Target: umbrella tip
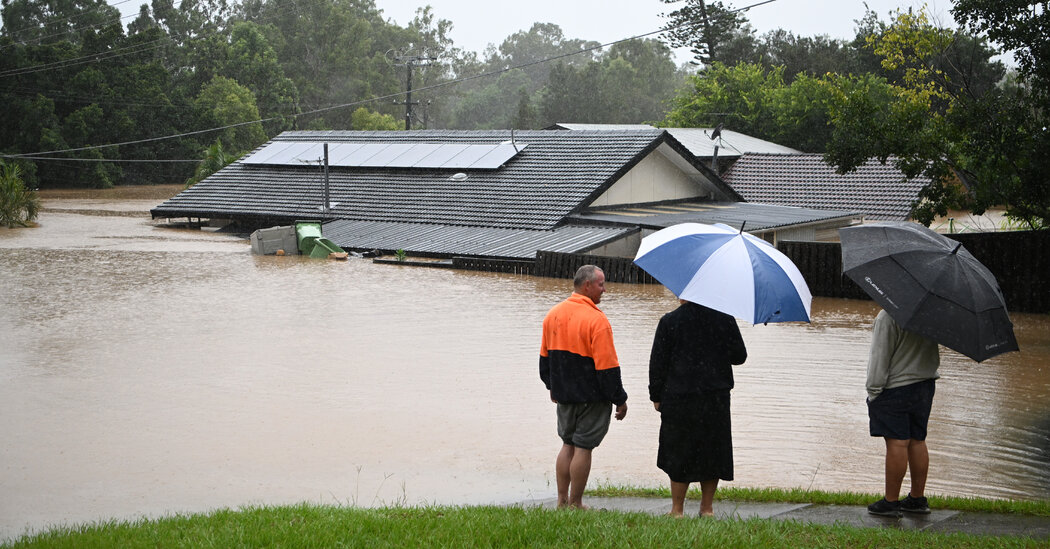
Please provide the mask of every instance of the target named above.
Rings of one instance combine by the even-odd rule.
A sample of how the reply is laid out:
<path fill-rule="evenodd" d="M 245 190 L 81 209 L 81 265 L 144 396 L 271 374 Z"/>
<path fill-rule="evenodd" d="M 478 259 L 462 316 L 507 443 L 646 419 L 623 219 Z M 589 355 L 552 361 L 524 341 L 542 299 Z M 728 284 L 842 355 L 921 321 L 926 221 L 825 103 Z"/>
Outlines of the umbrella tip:
<path fill-rule="evenodd" d="M 962 244 L 960 241 L 955 247 L 951 253 L 951 254 L 955 255 L 962 246 Z"/>
<path fill-rule="evenodd" d="M 742 234 L 744 230 L 744 228 L 746 224 L 746 220 L 744 221 L 743 221 L 741 226 L 739 234 Z"/>

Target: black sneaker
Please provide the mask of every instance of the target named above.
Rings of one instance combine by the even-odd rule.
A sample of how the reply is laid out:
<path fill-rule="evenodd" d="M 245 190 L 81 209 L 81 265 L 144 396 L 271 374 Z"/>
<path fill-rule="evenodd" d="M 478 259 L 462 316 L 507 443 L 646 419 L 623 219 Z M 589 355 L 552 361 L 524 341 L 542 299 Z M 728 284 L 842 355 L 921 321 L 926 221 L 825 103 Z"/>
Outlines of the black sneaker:
<path fill-rule="evenodd" d="M 882 516 L 899 517 L 902 515 L 901 510 L 901 505 L 900 501 L 889 502 L 884 498 L 869 505 L 867 510 L 870 514 Z"/>
<path fill-rule="evenodd" d="M 906 498 L 900 501 L 900 508 L 903 512 L 922 514 L 928 514 L 931 512 L 926 497 L 922 497 L 914 498 L 909 494 Z"/>

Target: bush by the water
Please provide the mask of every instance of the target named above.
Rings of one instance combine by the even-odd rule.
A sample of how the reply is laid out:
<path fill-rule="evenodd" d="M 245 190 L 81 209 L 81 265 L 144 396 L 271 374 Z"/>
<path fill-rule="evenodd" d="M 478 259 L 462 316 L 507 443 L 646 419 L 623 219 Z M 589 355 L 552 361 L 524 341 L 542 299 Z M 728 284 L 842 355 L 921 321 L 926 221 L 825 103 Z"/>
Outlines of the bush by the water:
<path fill-rule="evenodd" d="M 39 210 L 39 198 L 35 192 L 26 188 L 22 178 L 21 168 L 17 164 L 0 162 L 0 224 L 9 228 L 17 226 L 26 226 L 37 217 Z"/>

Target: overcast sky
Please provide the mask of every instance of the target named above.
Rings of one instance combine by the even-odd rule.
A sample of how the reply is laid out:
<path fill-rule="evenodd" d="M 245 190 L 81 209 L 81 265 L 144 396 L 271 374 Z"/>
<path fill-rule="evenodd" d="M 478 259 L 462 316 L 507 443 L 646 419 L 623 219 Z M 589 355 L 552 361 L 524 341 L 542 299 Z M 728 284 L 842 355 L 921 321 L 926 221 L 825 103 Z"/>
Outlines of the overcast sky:
<path fill-rule="evenodd" d="M 457 47 L 482 53 L 488 44 L 498 45 L 508 36 L 520 30 L 526 30 L 536 22 L 553 23 L 560 26 L 566 37 L 597 41 L 603 44 L 656 31 L 668 21 L 659 15 L 675 7 L 656 0 L 375 0 L 377 7 L 383 10 L 384 16 L 403 26 L 412 20 L 418 6 L 431 5 L 437 18 L 450 20 L 454 26 L 450 35 Z M 834 38 L 852 38 L 855 34 L 855 22 L 865 13 L 864 0 L 776 0 L 747 10 L 744 14 L 759 35 L 782 27 L 798 36 L 828 35 Z M 949 11 L 951 3 L 947 0 L 867 0 L 867 5 L 886 21 L 891 10 L 927 5 L 936 22 L 943 26 L 956 27 Z M 756 4 L 763 0 L 723 1 L 737 9 Z M 691 56 L 687 51 L 677 52 L 678 62 L 688 61 Z"/>

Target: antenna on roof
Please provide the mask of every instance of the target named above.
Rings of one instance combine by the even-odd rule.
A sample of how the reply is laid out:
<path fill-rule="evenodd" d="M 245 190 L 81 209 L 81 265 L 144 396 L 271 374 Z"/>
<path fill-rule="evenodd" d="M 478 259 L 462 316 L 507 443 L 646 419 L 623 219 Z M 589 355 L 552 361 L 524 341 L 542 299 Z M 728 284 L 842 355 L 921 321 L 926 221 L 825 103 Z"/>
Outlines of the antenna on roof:
<path fill-rule="evenodd" d="M 711 140 L 714 140 L 720 137 L 723 129 L 724 125 L 723 123 L 719 123 L 714 129 L 711 134 L 710 137 Z"/>

